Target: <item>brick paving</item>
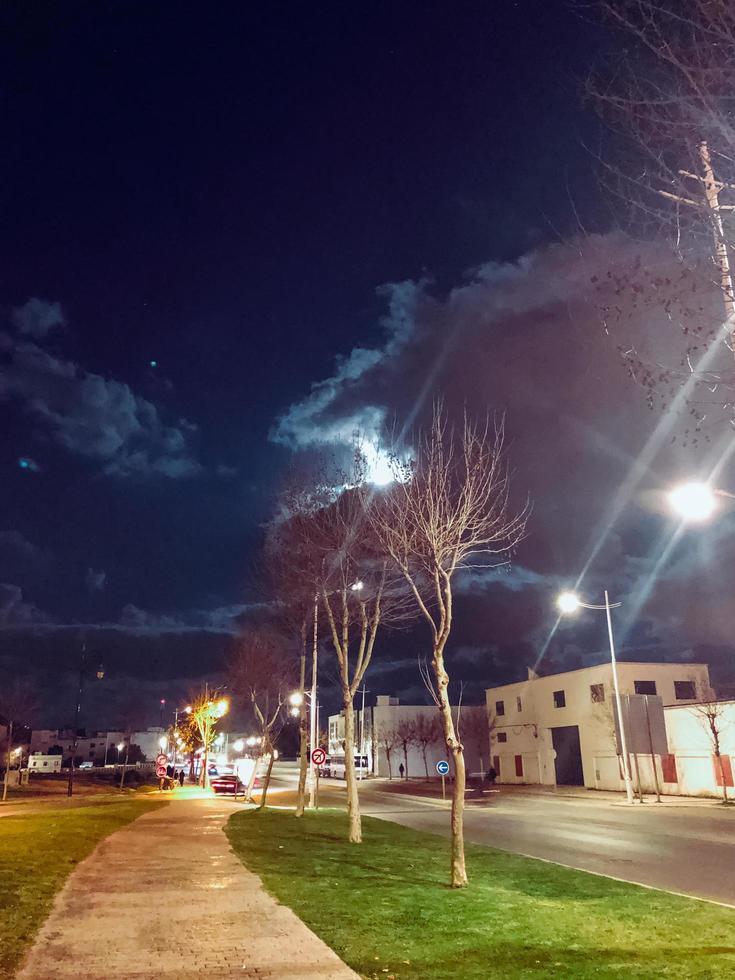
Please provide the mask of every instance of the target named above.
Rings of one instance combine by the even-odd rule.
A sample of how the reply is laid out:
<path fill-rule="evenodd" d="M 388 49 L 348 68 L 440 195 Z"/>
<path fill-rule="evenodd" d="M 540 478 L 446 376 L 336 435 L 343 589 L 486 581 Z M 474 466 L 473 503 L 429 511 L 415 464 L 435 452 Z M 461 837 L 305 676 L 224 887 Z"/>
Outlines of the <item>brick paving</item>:
<path fill-rule="evenodd" d="M 17 980 L 141 980 L 145 978 L 277 978 L 281 980 L 356 980 L 357 976 L 296 915 L 265 892 L 258 877 L 246 870 L 231 849 L 222 829 L 234 805 L 224 800 L 207 798 L 173 800 L 170 805 L 148 813 L 102 842 L 90 856 L 78 865 L 57 897 L 51 912 L 17 975 Z"/>

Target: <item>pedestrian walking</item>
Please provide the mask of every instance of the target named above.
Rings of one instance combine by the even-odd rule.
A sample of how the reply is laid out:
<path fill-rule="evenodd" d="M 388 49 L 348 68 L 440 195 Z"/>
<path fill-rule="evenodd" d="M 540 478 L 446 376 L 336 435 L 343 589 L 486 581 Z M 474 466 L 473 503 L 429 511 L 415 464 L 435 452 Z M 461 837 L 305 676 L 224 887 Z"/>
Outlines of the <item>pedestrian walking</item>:
<path fill-rule="evenodd" d="M 399 770 L 400 778 L 403 779 L 405 770 L 404 767 L 403 763 L 400 763 L 399 768 Z"/>
<path fill-rule="evenodd" d="M 179 771 L 178 775 L 178 779 L 180 787 L 183 788 L 185 775 L 184 774 L 184 770 L 183 768 Z"/>

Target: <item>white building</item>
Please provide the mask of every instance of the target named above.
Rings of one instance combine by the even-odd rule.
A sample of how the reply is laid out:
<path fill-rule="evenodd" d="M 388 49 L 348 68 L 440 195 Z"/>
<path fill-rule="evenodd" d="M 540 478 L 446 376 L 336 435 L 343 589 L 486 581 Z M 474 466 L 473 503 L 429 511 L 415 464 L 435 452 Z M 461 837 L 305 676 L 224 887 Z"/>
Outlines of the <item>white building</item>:
<path fill-rule="evenodd" d="M 152 727 L 147 729 L 128 733 L 121 731 L 96 732 L 76 737 L 76 757 L 93 762 L 96 766 L 102 766 L 110 755 L 110 751 L 116 744 L 127 741 L 132 745 L 138 745 L 146 760 L 151 762 L 160 750 L 159 742 L 165 730 L 160 727 Z M 68 760 L 74 748 L 74 733 L 70 728 L 60 730 L 33 730 L 31 734 L 30 753 L 48 754 L 50 748 L 61 747 L 63 760 Z"/>
<path fill-rule="evenodd" d="M 398 698 L 379 694 L 374 705 L 355 711 L 355 736 L 356 754 L 367 755 L 367 771 L 377 776 L 399 776 L 399 766 L 404 765 L 404 775 L 411 777 L 436 776 L 436 762 L 447 759 L 450 763 L 439 723 L 439 714 L 436 705 L 401 705 Z M 487 766 L 486 740 L 487 727 L 479 739 L 472 736 L 477 729 L 476 713 L 481 712 L 485 716 L 482 708 L 465 707 L 460 710 L 460 729 L 463 713 L 467 730 L 462 736 L 464 743 L 467 774 L 480 771 Z M 344 757 L 344 714 L 329 716 L 328 752 L 331 759 Z M 404 737 L 407 741 L 405 753 L 403 743 Z M 471 715 L 475 724 L 469 726 Z"/>
<path fill-rule="evenodd" d="M 611 663 L 540 677 L 530 672 L 526 681 L 491 688 L 486 691 L 487 706 L 492 725 L 490 738 L 492 761 L 500 782 L 515 783 L 576 785 L 599 789 L 623 789 L 623 784 L 619 758 L 616 753 L 614 694 Z M 644 694 L 661 696 L 664 706 L 692 703 L 697 700 L 698 692 L 709 687 L 708 667 L 704 664 L 620 662 L 618 668 L 621 694 Z M 648 782 L 643 761 L 642 783 Z"/>
<path fill-rule="evenodd" d="M 53 773 L 57 773 L 61 771 L 62 756 L 57 754 L 55 755 L 46 755 L 38 753 L 29 755 L 28 760 L 28 767 L 29 771 L 42 774 Z"/>
<path fill-rule="evenodd" d="M 723 777 L 730 796 L 734 795 L 733 776 L 735 769 L 735 700 L 669 706 L 664 710 L 670 756 L 662 762 L 666 779 L 665 792 L 671 794 L 721 797 L 723 793 Z M 721 762 L 717 760 L 708 715 L 712 717 L 719 736 Z"/>

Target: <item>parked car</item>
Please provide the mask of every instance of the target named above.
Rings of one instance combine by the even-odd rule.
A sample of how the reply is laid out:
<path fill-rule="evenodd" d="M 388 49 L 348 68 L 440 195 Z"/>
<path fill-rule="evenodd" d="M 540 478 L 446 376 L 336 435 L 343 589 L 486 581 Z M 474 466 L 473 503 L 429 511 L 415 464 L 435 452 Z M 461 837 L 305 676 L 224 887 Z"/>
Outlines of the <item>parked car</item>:
<path fill-rule="evenodd" d="M 90 760 L 85 760 L 79 765 L 78 769 L 81 770 L 90 769 L 94 768 L 94 763 Z"/>
<path fill-rule="evenodd" d="M 231 775 L 224 775 L 211 777 L 210 784 L 216 794 L 227 795 L 234 795 L 244 793 L 247 787 L 235 774 Z M 254 783 L 254 788 L 259 788 L 261 784 L 259 777 L 256 776 Z"/>

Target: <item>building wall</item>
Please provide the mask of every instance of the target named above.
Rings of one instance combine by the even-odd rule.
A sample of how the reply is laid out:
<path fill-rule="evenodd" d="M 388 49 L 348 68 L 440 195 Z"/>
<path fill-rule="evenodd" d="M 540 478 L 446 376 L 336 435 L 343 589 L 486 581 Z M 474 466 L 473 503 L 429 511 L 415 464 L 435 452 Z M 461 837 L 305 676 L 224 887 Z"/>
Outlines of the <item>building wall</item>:
<path fill-rule="evenodd" d="M 381 732 L 396 732 L 401 724 L 415 722 L 417 718 L 424 717 L 430 720 L 438 718 L 438 711 L 435 705 L 401 705 L 396 698 L 380 695 L 375 706 L 365 708 L 364 727 L 364 747 L 368 760 L 368 770 L 376 776 L 387 777 L 391 774 L 395 778 L 399 777 L 399 766 L 406 763 L 402 746 L 397 740 L 390 754 L 390 773 L 386 749 L 380 737 Z M 430 776 L 436 776 L 436 762 L 445 759 L 451 762 L 441 735 L 436 742 L 427 746 L 425 762 L 422 748 L 416 744 L 409 745 L 407 753 L 407 768 L 409 777 L 425 777 L 427 768 Z M 329 716 L 329 736 L 328 751 L 330 755 L 341 755 L 343 751 L 344 729 L 344 718 L 341 714 Z M 480 748 L 465 740 L 465 757 L 467 773 L 478 773 L 483 766 L 485 771 L 489 765 L 487 751 L 481 756 Z M 356 751 L 360 751 L 362 712 L 358 709 L 355 713 Z"/>
<path fill-rule="evenodd" d="M 44 773 L 48 773 L 59 772 L 61 769 L 62 757 L 58 755 L 46 755 L 38 753 L 29 755 L 28 760 L 28 769 L 35 772 Z"/>
<path fill-rule="evenodd" d="M 493 727 L 490 738 L 493 763 L 500 782 L 554 785 L 558 782 L 552 730 L 556 728 L 576 726 L 579 730 L 583 785 L 591 788 L 619 790 L 624 786 L 616 753 L 613 704 L 614 696 L 611 664 L 599 665 L 488 689 L 486 693 L 487 704 Z M 618 670 L 621 694 L 636 693 L 636 682 L 654 682 L 656 694 L 662 697 L 664 704 L 677 703 L 675 681 L 692 681 L 700 689 L 709 685 L 708 670 L 704 664 L 619 663 Z"/>
<path fill-rule="evenodd" d="M 670 753 L 671 757 L 661 772 L 668 778 L 664 785 L 665 792 L 676 795 L 722 796 L 722 776 L 714 754 L 714 744 L 701 705 L 670 706 L 664 711 Z M 717 702 L 716 721 L 720 739 L 720 750 L 724 758 L 725 780 L 731 797 L 735 797 L 732 775 L 735 775 L 735 700 Z"/>
<path fill-rule="evenodd" d="M 129 737 L 130 743 L 138 745 L 148 761 L 152 761 L 160 750 L 159 741 L 164 730 L 159 727 L 152 727 L 145 730 L 135 731 L 128 735 L 121 731 L 98 732 L 77 738 L 76 756 L 93 762 L 97 765 L 104 765 L 106 746 L 110 748 Z M 61 746 L 64 760 L 69 758 L 73 750 L 74 738 L 72 730 L 33 730 L 31 734 L 30 753 L 47 754 L 50 747 L 57 745 Z"/>

